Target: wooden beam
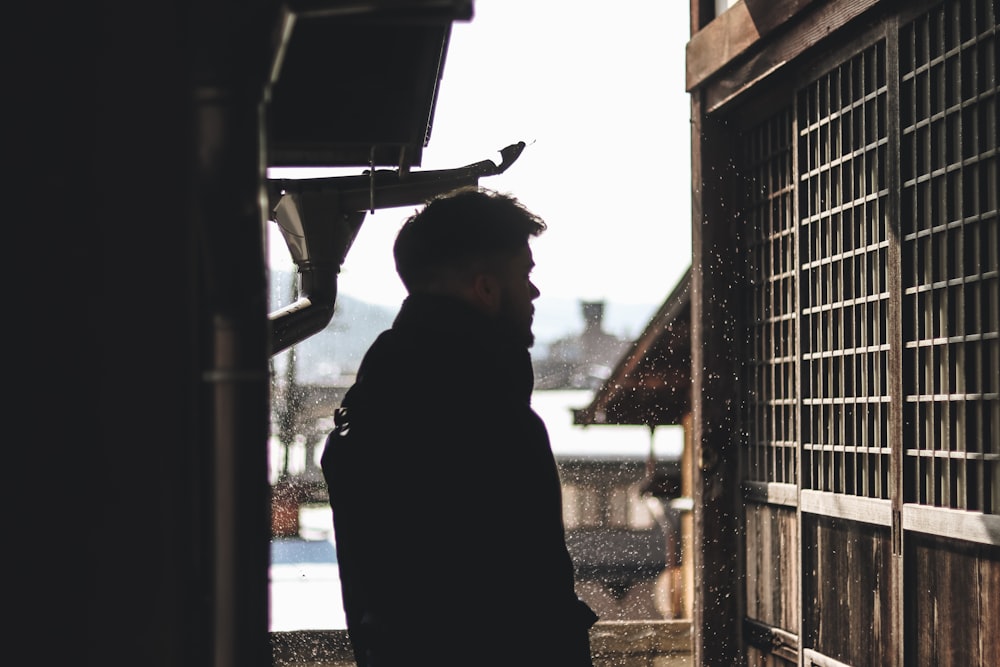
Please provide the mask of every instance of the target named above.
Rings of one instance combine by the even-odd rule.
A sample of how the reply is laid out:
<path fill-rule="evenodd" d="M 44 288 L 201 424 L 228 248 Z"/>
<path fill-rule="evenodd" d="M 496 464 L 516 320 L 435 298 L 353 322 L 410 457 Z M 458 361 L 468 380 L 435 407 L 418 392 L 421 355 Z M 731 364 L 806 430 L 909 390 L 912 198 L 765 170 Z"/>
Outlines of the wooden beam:
<path fill-rule="evenodd" d="M 817 514 L 827 517 L 843 519 L 848 521 L 868 523 L 888 527 L 892 525 L 892 505 L 890 501 L 882 499 L 803 489 L 800 493 L 800 506 L 803 512 Z"/>
<path fill-rule="evenodd" d="M 777 71 L 848 23 L 879 4 L 880 0 L 842 0 L 814 5 L 796 17 L 796 30 L 782 30 L 737 58 L 733 58 L 718 75 L 702 81 L 705 92 L 706 113 L 713 112 Z"/>
<path fill-rule="evenodd" d="M 915 531 L 948 538 L 990 545 L 1000 545 L 1000 516 L 945 508 L 923 506 L 916 504 L 904 504 L 902 510 L 902 528 L 907 531 Z"/>
<path fill-rule="evenodd" d="M 699 85 L 706 79 L 752 47 L 756 42 L 776 28 L 784 24 L 805 8 L 818 0 L 743 0 L 715 18 L 692 36 L 686 48 L 686 85 L 689 92 Z"/>
<path fill-rule="evenodd" d="M 695 588 L 693 621 L 694 665 L 734 665 L 746 663 L 741 621 L 745 614 L 744 567 L 744 541 L 742 533 L 742 493 L 738 473 L 737 414 L 740 404 L 735 376 L 736 362 L 737 320 L 740 276 L 737 234 L 741 228 L 731 189 L 741 182 L 732 171 L 730 155 L 732 136 L 725 125 L 703 113 L 701 95 L 692 95 L 692 209 L 691 340 L 692 360 L 694 547 Z"/>

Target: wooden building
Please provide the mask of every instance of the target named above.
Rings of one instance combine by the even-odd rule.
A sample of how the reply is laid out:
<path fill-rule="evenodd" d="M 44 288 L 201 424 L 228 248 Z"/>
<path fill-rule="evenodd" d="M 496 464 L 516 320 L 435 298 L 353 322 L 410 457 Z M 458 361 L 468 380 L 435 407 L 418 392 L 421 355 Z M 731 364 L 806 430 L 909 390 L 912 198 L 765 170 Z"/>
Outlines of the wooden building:
<path fill-rule="evenodd" d="M 692 110 L 693 248 L 691 281 L 692 429 L 694 489 L 694 663 L 701 665 L 1000 665 L 1000 254 L 999 213 L 997 0 L 742 0 L 715 17 L 713 3 L 693 0 L 686 70 Z"/>
<path fill-rule="evenodd" d="M 580 305 L 584 328 L 579 333 L 568 335 L 549 343 L 545 354 L 533 359 L 536 391 L 554 389 L 596 389 L 603 381 L 629 345 L 629 340 L 615 335 L 604 329 L 605 301 L 581 301 Z"/>
<path fill-rule="evenodd" d="M 676 470 L 670 478 L 648 471 L 644 479 L 644 492 L 650 498 L 657 498 L 672 521 L 672 551 L 668 571 L 661 576 L 661 586 L 668 591 L 670 602 L 669 618 L 692 618 L 694 585 L 692 504 L 693 482 L 691 435 L 690 286 L 691 273 L 689 269 L 616 365 L 611 374 L 594 394 L 590 404 L 574 411 L 574 423 L 582 427 L 604 428 L 627 425 L 643 425 L 653 433 L 658 426 L 680 426 L 684 428 L 683 449 Z"/>

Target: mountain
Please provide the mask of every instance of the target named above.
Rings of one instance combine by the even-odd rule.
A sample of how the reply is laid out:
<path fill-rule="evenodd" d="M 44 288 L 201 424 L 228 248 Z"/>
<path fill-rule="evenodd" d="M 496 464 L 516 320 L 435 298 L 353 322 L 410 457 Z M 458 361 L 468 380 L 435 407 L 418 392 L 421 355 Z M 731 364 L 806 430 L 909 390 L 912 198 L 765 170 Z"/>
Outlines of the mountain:
<path fill-rule="evenodd" d="M 367 349 L 380 333 L 391 326 L 398 308 L 365 302 L 342 292 L 338 296 L 333 318 L 326 328 L 295 346 L 297 380 L 305 384 L 338 385 L 350 381 Z M 542 296 L 537 301 L 533 328 L 537 341 L 532 350 L 532 358 L 538 363 L 547 358 L 551 344 L 582 334 L 585 327 L 581 299 L 555 298 Z M 639 335 L 655 312 L 659 304 L 629 304 L 610 302 L 605 304 L 602 327 L 605 332 L 630 341 Z M 292 272 L 272 270 L 270 311 L 274 311 L 292 302 Z M 275 356 L 275 371 L 283 374 L 290 350 Z"/>
<path fill-rule="evenodd" d="M 367 349 L 380 333 L 391 326 L 398 309 L 362 301 L 341 293 L 337 298 L 333 317 L 326 328 L 294 346 L 298 382 L 306 384 L 339 385 L 350 381 Z M 271 312 L 293 302 L 291 281 L 295 274 L 291 272 L 272 271 L 271 284 Z M 275 371 L 282 374 L 292 350 L 287 350 L 275 356 Z"/>

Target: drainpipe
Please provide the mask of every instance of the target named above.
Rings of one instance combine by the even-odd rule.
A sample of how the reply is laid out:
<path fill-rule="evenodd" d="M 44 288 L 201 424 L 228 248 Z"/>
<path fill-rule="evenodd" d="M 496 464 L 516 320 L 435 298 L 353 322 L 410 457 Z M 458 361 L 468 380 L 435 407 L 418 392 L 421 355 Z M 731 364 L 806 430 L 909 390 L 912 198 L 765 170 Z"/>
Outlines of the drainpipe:
<path fill-rule="evenodd" d="M 192 58 L 193 215 L 202 264 L 191 271 L 199 282 L 200 388 L 191 405 L 200 421 L 200 442 L 176 444 L 196 453 L 198 469 L 190 474 L 204 481 L 190 490 L 191 556 L 198 559 L 198 609 L 191 612 L 186 634 L 200 649 L 187 663 L 217 667 L 268 667 L 271 663 L 268 627 L 269 508 L 270 502 L 266 450 L 269 427 L 270 379 L 268 364 L 267 281 L 262 229 L 266 215 L 263 105 L 265 106 L 269 35 L 284 9 L 274 4 L 210 0 L 190 16 Z"/>
<path fill-rule="evenodd" d="M 204 85 L 199 91 L 197 119 L 203 155 L 197 166 L 199 197 L 197 204 L 203 238 L 204 332 L 205 359 L 202 372 L 202 400 L 198 412 L 204 421 L 206 493 L 193 492 L 210 511 L 203 518 L 210 521 L 206 548 L 211 583 L 205 599 L 210 602 L 212 666 L 217 667 L 265 667 L 268 663 L 267 575 L 269 562 L 268 525 L 269 492 L 266 459 L 262 446 L 268 436 L 269 384 L 267 328 L 263 321 L 267 310 L 267 290 L 262 238 L 257 151 L 259 140 L 254 89 L 227 83 L 217 86 Z"/>
<path fill-rule="evenodd" d="M 268 315 L 271 332 L 271 355 L 277 354 L 325 328 L 332 319 L 337 293 L 337 279 L 340 269 L 367 213 L 377 209 L 423 204 L 433 197 L 460 187 L 478 185 L 480 178 L 502 173 L 518 158 L 525 146 L 523 141 L 501 149 L 501 164 L 486 160 L 455 169 L 415 172 L 388 170 L 373 170 L 361 175 L 312 179 L 273 179 L 268 182 L 269 197 L 273 203 L 271 220 L 278 225 L 300 276 L 300 298 L 292 304 Z"/>

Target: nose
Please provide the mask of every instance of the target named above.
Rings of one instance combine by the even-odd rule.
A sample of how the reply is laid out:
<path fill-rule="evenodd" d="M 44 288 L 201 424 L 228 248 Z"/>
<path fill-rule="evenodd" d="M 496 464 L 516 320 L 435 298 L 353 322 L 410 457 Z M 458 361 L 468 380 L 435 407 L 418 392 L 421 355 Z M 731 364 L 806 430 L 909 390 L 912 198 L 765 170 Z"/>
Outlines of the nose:
<path fill-rule="evenodd" d="M 530 292 L 531 296 L 531 300 L 537 299 L 540 295 L 540 291 L 537 287 L 533 282 L 529 281 Z"/>

